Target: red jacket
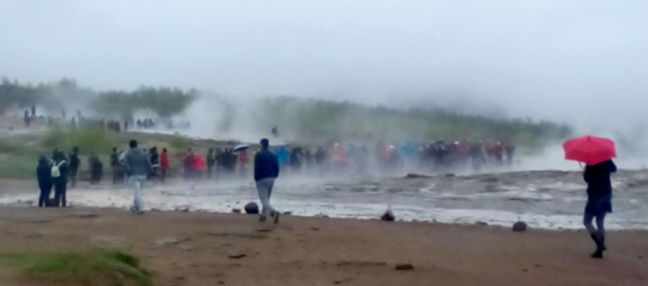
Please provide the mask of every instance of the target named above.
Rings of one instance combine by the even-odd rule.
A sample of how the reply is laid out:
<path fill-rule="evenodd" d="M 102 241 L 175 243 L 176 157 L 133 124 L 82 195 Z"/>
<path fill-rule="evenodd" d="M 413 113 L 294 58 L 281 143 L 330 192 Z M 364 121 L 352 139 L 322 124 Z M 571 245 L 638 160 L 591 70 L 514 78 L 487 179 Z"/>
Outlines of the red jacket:
<path fill-rule="evenodd" d="M 169 169 L 169 163 L 167 153 L 162 152 L 161 157 L 160 164 L 162 169 Z"/>

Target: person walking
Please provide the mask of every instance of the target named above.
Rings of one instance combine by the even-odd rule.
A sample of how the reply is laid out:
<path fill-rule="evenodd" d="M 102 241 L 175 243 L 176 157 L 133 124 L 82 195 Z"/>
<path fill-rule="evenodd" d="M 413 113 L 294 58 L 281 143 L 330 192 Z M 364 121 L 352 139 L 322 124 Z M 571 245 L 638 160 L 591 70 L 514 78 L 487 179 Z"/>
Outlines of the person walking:
<path fill-rule="evenodd" d="M 274 224 L 278 223 L 280 214 L 270 205 L 270 200 L 274 183 L 279 174 L 279 163 L 276 155 L 269 151 L 269 140 L 265 138 L 260 140 L 261 149 L 255 156 L 254 178 L 256 183 L 258 193 L 262 206 L 262 212 L 261 210 L 259 221 L 265 221 L 268 216 L 274 217 Z"/>
<path fill-rule="evenodd" d="M 56 150 L 53 154 L 52 158 L 53 160 L 53 165 L 51 171 L 52 183 L 54 187 L 55 197 L 55 203 L 57 207 L 67 207 L 66 194 L 68 177 L 70 170 L 65 156 L 63 152 Z"/>
<path fill-rule="evenodd" d="M 69 177 L 71 185 L 71 189 L 72 188 L 76 187 L 77 178 L 77 174 L 80 167 L 81 163 L 79 156 L 79 147 L 75 146 L 72 150 L 69 155 Z"/>
<path fill-rule="evenodd" d="M 52 180 L 51 173 L 52 166 L 50 162 L 44 154 L 39 157 L 38 165 L 36 169 L 37 178 L 40 191 L 38 206 L 41 207 L 46 207 L 51 193 L 52 184 Z"/>
<path fill-rule="evenodd" d="M 588 185 L 587 190 L 588 198 L 584 213 L 583 223 L 596 245 L 596 251 L 590 256 L 594 258 L 603 258 L 603 253 L 606 249 L 605 240 L 605 233 L 604 222 L 606 214 L 612 212 L 612 198 L 611 173 L 616 172 L 617 168 L 611 159 L 604 162 L 593 165 L 586 165 L 583 176 Z M 596 228 L 591 222 L 596 219 Z"/>
<path fill-rule="evenodd" d="M 164 182 L 167 176 L 167 173 L 170 166 L 167 153 L 167 149 L 165 148 L 163 148 L 162 153 L 160 157 L 161 180 L 163 182 Z"/>
<path fill-rule="evenodd" d="M 136 140 L 132 140 L 128 143 L 130 148 L 124 155 L 124 168 L 127 175 L 129 183 L 133 189 L 134 200 L 133 201 L 133 205 L 130 209 L 131 212 L 138 214 L 144 214 L 144 204 L 142 200 L 142 191 L 143 185 L 151 171 L 151 166 L 150 161 L 146 154 L 142 150 L 138 148 L 138 143 Z"/>

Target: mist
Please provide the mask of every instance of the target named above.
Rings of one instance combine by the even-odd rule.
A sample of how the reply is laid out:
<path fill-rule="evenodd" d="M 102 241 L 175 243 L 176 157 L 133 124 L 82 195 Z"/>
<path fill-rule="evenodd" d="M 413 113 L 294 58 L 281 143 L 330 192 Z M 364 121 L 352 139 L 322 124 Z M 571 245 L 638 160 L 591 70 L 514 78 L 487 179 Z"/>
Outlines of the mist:
<path fill-rule="evenodd" d="M 24 1 L 2 1 L 0 32 L 4 43 L 0 47 L 0 75 L 35 82 L 70 77 L 97 89 L 133 89 L 141 85 L 194 88 L 231 99 L 282 95 L 351 101 L 370 105 L 381 104 L 398 107 L 443 106 L 478 114 L 552 120 L 569 124 L 579 132 L 615 137 L 624 148 L 619 152 L 645 155 L 646 130 L 648 98 L 648 17 L 648 3 L 644 1 L 381 1 L 152 1 Z"/>

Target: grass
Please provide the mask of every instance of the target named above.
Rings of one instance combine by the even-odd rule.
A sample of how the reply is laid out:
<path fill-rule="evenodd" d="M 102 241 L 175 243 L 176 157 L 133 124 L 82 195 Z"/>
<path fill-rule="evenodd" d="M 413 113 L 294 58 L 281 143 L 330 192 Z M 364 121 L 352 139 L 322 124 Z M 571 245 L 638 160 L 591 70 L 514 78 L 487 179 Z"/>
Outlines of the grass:
<path fill-rule="evenodd" d="M 109 132 L 99 128 L 79 128 L 75 129 L 61 128 L 52 128 L 47 133 L 42 142 L 44 146 L 51 148 L 58 148 L 62 150 L 68 150 L 75 146 L 79 147 L 85 151 L 95 151 L 101 153 L 107 153 L 115 144 L 114 138 Z"/>
<path fill-rule="evenodd" d="M 148 270 L 142 267 L 138 258 L 130 253 L 118 250 L 95 250 L 86 252 L 27 253 L 0 254 L 0 265 L 12 270 L 17 271 L 28 278 L 49 283 L 60 283 L 66 285 L 126 286 L 153 286 L 151 275 Z"/>

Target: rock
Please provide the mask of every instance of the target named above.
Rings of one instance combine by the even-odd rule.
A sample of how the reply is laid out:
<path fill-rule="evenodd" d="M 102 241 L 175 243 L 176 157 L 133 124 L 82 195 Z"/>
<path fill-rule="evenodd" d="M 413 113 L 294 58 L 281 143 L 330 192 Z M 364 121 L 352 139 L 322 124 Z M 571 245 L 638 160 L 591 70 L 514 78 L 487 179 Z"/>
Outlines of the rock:
<path fill-rule="evenodd" d="M 444 177 L 451 178 L 455 177 L 457 176 L 453 173 L 448 173 L 444 175 L 446 176 Z"/>
<path fill-rule="evenodd" d="M 246 254 L 234 254 L 227 256 L 231 259 L 239 259 L 243 258 L 247 256 Z"/>
<path fill-rule="evenodd" d="M 412 173 L 408 173 L 406 176 L 406 178 L 430 178 L 430 176 L 420 174 Z"/>
<path fill-rule="evenodd" d="M 395 221 L 395 216 L 391 210 L 387 210 L 381 217 L 380 219 L 383 221 L 387 221 L 391 222 Z"/>
<path fill-rule="evenodd" d="M 169 236 L 167 237 L 163 237 L 152 241 L 152 243 L 158 246 L 162 246 L 173 245 L 180 243 L 181 242 L 188 241 L 191 239 L 188 237 L 183 237 Z"/>
<path fill-rule="evenodd" d="M 174 209 L 174 211 L 179 212 L 189 212 L 189 208 L 190 210 L 189 206 L 180 206 L 182 207 L 178 207 Z"/>
<path fill-rule="evenodd" d="M 319 231 L 319 228 L 315 227 L 314 227 L 309 228 L 313 231 Z"/>
<path fill-rule="evenodd" d="M 398 264 L 395 266 L 395 270 L 403 271 L 407 271 L 414 270 L 414 266 L 413 265 L 408 263 L 409 264 Z"/>
<path fill-rule="evenodd" d="M 292 215 L 292 212 L 290 211 L 286 211 L 282 214 L 287 215 Z"/>
<path fill-rule="evenodd" d="M 479 221 L 475 223 L 478 225 L 484 226 L 488 226 L 488 223 L 481 221 Z"/>
<path fill-rule="evenodd" d="M 248 214 L 259 214 L 259 209 L 258 205 L 254 202 L 249 202 L 251 203 L 246 204 L 244 208 L 245 212 Z"/>
<path fill-rule="evenodd" d="M 236 213 L 241 213 L 241 209 L 237 208 L 235 208 L 231 210 L 233 211 L 231 212 Z"/>
<path fill-rule="evenodd" d="M 515 232 L 525 232 L 527 229 L 527 225 L 526 223 L 522 221 L 517 221 L 519 222 L 514 223 L 512 229 Z"/>
<path fill-rule="evenodd" d="M 76 215 L 78 218 L 85 219 L 94 218 L 99 217 L 99 215 L 94 213 L 84 213 Z"/>

